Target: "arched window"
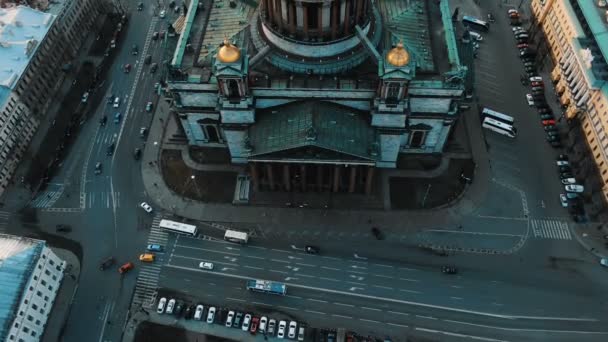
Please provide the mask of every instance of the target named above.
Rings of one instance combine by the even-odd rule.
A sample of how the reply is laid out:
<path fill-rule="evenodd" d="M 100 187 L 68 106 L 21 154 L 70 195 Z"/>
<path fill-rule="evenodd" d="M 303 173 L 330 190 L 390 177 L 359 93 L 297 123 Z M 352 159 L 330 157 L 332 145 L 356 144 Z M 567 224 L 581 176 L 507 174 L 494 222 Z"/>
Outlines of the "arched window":
<path fill-rule="evenodd" d="M 233 98 L 240 98 L 240 96 L 238 84 L 236 80 L 232 79 L 231 79 L 229 80 L 228 81 L 228 90 L 229 92 L 228 97 Z"/>
<path fill-rule="evenodd" d="M 207 133 L 208 142 L 211 142 L 216 143 L 220 142 L 219 135 L 217 129 L 215 125 L 205 125 L 206 135 Z"/>
<path fill-rule="evenodd" d="M 425 140 L 426 136 L 426 131 L 413 131 L 411 135 L 410 142 L 410 147 L 414 148 L 418 148 L 424 145 Z"/>
<path fill-rule="evenodd" d="M 389 82 L 388 85 L 386 102 L 389 103 L 394 104 L 398 103 L 399 99 L 400 84 L 397 82 Z"/>

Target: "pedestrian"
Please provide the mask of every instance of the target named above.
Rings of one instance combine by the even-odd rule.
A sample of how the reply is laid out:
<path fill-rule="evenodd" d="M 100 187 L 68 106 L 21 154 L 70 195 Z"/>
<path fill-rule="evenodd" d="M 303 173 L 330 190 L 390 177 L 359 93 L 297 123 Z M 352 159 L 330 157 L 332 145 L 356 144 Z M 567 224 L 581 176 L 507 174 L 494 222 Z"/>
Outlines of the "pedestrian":
<path fill-rule="evenodd" d="M 153 183 L 155 184 L 153 185 L 157 187 L 158 186 L 157 183 Z"/>
<path fill-rule="evenodd" d="M 461 230 L 463 229 L 463 226 L 461 225 L 460 224 L 458 228 Z"/>

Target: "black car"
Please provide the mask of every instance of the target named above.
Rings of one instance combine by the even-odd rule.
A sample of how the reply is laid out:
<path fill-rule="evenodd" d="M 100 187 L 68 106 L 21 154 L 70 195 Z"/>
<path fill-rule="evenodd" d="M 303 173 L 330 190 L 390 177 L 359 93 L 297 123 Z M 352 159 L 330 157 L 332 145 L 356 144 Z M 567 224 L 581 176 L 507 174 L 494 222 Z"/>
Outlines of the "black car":
<path fill-rule="evenodd" d="M 108 156 L 112 156 L 115 148 L 115 143 L 110 144 L 107 148 L 106 153 Z"/>
<path fill-rule="evenodd" d="M 571 167 L 568 165 L 561 165 L 563 166 L 559 166 L 558 169 L 560 173 L 567 173 L 565 172 L 571 173 L 572 171 Z"/>
<path fill-rule="evenodd" d="M 180 317 L 182 315 L 184 308 L 184 304 L 180 302 L 179 301 L 176 305 L 174 312 L 175 316 Z"/>
<path fill-rule="evenodd" d="M 195 305 L 188 305 L 185 311 L 184 317 L 187 321 L 188 320 L 192 319 L 193 316 L 195 311 Z"/>
<path fill-rule="evenodd" d="M 103 271 L 115 264 L 115 260 L 113 257 L 109 257 L 105 259 L 100 263 L 99 269 Z"/>
<path fill-rule="evenodd" d="M 547 131 L 557 131 L 557 127 L 554 125 L 546 125 L 548 126 L 543 126 L 544 130 Z"/>
<path fill-rule="evenodd" d="M 382 234 L 378 227 L 372 227 L 371 232 L 372 230 L 372 233 L 377 240 L 382 240 Z"/>
<path fill-rule="evenodd" d="M 106 124 L 107 120 L 107 115 L 106 117 L 105 115 L 101 117 L 99 121 L 100 125 L 103 126 Z"/>
<path fill-rule="evenodd" d="M 442 270 L 441 268 L 442 273 L 449 274 L 456 274 L 458 273 L 458 269 L 454 266 L 442 266 Z"/>
<path fill-rule="evenodd" d="M 59 232 L 71 232 L 72 230 L 72 228 L 68 225 L 63 224 L 59 224 L 57 225 L 56 226 L 56 231 Z"/>
<path fill-rule="evenodd" d="M 559 137 L 560 136 L 555 135 L 551 135 L 547 134 L 546 136 L 546 140 L 549 142 L 555 142 L 560 140 Z"/>
<path fill-rule="evenodd" d="M 545 132 L 547 136 L 553 136 L 557 137 L 559 136 L 559 132 L 555 131 L 547 131 Z"/>
<path fill-rule="evenodd" d="M 552 113 L 551 109 L 546 107 L 540 107 L 542 108 L 537 108 L 537 112 L 540 113 Z"/>
<path fill-rule="evenodd" d="M 559 148 L 563 147 L 562 143 L 559 141 L 551 141 L 550 143 L 551 147 L 555 148 Z"/>
<path fill-rule="evenodd" d="M 138 11 L 142 11 L 144 6 L 143 2 L 139 2 L 137 8 Z"/>
<path fill-rule="evenodd" d="M 241 321 L 244 314 L 241 312 L 237 312 L 234 318 L 233 324 L 232 327 L 237 328 L 241 328 Z"/>
<path fill-rule="evenodd" d="M 150 68 L 150 72 L 153 73 L 155 73 L 158 67 L 157 63 L 153 63 Z"/>
<path fill-rule="evenodd" d="M 554 117 L 550 114 L 540 114 L 539 117 L 541 120 L 547 120 L 554 119 Z"/>
<path fill-rule="evenodd" d="M 135 160 L 139 160 L 141 156 L 141 149 L 139 148 L 135 148 L 134 152 L 134 156 L 133 154 Z"/>
<path fill-rule="evenodd" d="M 567 155 L 563 154 L 559 154 L 556 159 L 558 161 L 568 161 L 569 159 L 569 157 Z"/>
<path fill-rule="evenodd" d="M 560 173 L 560 179 L 572 178 L 575 176 L 570 172 L 564 172 Z"/>
<path fill-rule="evenodd" d="M 320 250 L 318 247 L 314 246 L 307 245 L 306 247 L 305 245 L 305 252 L 309 254 L 319 254 Z"/>
<path fill-rule="evenodd" d="M 572 218 L 575 222 L 580 223 L 585 222 L 586 220 L 585 216 L 583 215 L 572 215 Z"/>

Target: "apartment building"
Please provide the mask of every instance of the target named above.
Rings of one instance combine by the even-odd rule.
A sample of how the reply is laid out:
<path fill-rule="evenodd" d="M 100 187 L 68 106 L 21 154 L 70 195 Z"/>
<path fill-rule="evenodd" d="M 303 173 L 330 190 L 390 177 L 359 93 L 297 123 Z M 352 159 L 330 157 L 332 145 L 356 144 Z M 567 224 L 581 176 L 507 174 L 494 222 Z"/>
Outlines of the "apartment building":
<path fill-rule="evenodd" d="M 40 341 L 64 275 L 66 263 L 62 260 L 48 247 L 44 241 L 15 236 L 0 234 L 0 309 L 0 341 L 31 342 Z"/>
<path fill-rule="evenodd" d="M 582 135 L 578 134 L 579 129 L 573 129 L 571 134 L 573 149 L 576 155 L 582 155 L 580 163 L 587 190 L 598 210 L 601 201 L 608 202 L 608 29 L 606 2 L 595 0 L 533 0 L 531 4 L 535 23 L 545 36 L 541 40 L 539 50 L 546 49 L 553 61 L 551 76 L 566 119 L 579 122 Z M 588 150 L 580 154 L 582 141 L 586 142 Z"/>
<path fill-rule="evenodd" d="M 18 5 L 18 1 L 2 1 L 0 11 L 0 194 L 4 191 L 38 127 L 45 120 L 52 120 L 46 112 L 65 76 L 62 66 L 75 57 L 94 22 L 104 9 L 105 1 L 89 0 L 40 0 L 31 3 L 31 7 Z"/>

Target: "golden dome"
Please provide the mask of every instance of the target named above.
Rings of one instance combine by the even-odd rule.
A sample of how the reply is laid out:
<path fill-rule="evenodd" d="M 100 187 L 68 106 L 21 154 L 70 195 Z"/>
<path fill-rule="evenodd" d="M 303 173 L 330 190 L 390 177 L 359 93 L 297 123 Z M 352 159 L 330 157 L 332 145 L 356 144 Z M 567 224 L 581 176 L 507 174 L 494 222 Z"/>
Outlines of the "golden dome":
<path fill-rule="evenodd" d="M 402 42 L 399 42 L 396 47 L 390 50 L 387 54 L 386 58 L 387 62 L 396 67 L 400 67 L 405 65 L 409 63 L 410 57 L 409 53 L 405 50 Z"/>
<path fill-rule="evenodd" d="M 219 50 L 217 54 L 217 59 L 224 63 L 233 63 L 239 60 L 241 56 L 241 52 L 239 48 L 229 42 L 228 39 L 224 39 L 224 44 Z"/>

